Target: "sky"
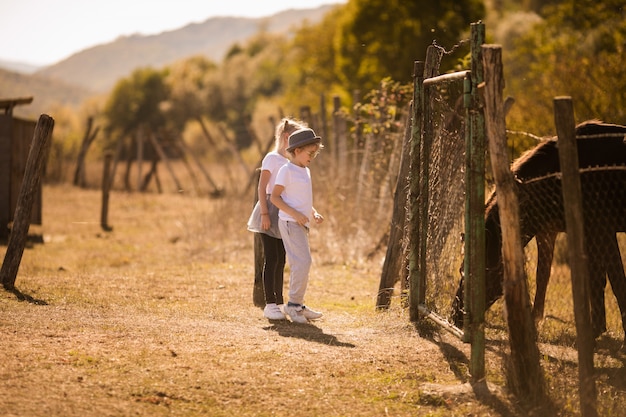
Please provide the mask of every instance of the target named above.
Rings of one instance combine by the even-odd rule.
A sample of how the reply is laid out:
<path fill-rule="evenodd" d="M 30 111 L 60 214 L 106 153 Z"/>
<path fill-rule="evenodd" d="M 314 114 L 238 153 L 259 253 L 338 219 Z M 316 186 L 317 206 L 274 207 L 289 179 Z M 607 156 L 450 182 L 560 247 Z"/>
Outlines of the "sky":
<path fill-rule="evenodd" d="M 225 16 L 248 17 L 263 17 L 288 9 L 314 8 L 324 4 L 346 3 L 346 0 L 125 0 L 0 0 L 0 60 L 16 62 L 40 66 L 54 64 L 82 50 L 101 44 L 111 42 L 120 37 L 134 34 L 151 35 L 180 28 L 190 23 L 200 23 L 212 17 Z"/>

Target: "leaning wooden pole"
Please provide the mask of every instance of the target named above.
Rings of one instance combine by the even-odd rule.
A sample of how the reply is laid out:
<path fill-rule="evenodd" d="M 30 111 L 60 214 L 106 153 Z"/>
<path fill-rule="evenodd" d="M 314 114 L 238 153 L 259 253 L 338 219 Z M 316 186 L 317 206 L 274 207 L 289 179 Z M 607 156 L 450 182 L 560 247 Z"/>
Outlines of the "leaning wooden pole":
<path fill-rule="evenodd" d="M 52 132 L 54 127 L 54 119 L 42 113 L 37 123 L 30 149 L 23 180 L 18 197 L 14 220 L 5 256 L 0 273 L 0 279 L 5 289 L 14 290 L 17 274 L 26 243 L 30 223 L 31 213 L 35 197 L 40 186 L 46 159 L 50 145 Z"/>
<path fill-rule="evenodd" d="M 554 102 L 555 123 L 558 138 L 559 156 L 562 175 L 562 188 L 568 248 L 569 254 L 577 338 L 579 369 L 579 389 L 581 412 L 582 417 L 597 417 L 596 402 L 596 389 L 594 373 L 593 352 L 593 337 L 591 333 L 589 272 L 586 252 L 584 245 L 584 222 L 582 206 L 582 196 L 575 131 L 574 113 L 571 97 L 555 97 Z"/>
<path fill-rule="evenodd" d="M 164 162 L 176 186 L 179 193 L 182 193 L 184 190 L 181 185 L 169 161 L 169 159 L 153 133 L 148 134 L 148 138 L 162 161 Z"/>
<path fill-rule="evenodd" d="M 399 279 L 403 284 L 407 277 L 406 269 L 402 266 L 406 266 L 405 251 L 406 247 L 405 240 L 406 208 L 408 188 L 409 168 L 409 150 L 412 128 L 410 117 L 406 123 L 402 146 L 400 165 L 399 171 L 394 192 L 393 208 L 386 254 L 382 269 L 376 305 L 376 309 L 388 309 L 390 306 L 395 284 Z M 413 102 L 409 106 L 409 114 L 413 115 Z"/>
<path fill-rule="evenodd" d="M 536 342 L 536 330 L 532 319 L 524 265 L 524 254 L 520 226 L 519 205 L 514 176 L 511 171 L 506 142 L 506 124 L 502 94 L 504 87 L 503 71 L 501 57 L 501 45 L 483 45 L 484 83 L 485 122 L 493 173 L 495 181 L 501 224 L 504 277 L 503 287 L 506 306 L 511 360 L 509 371 L 509 381 L 514 392 L 526 400 L 541 402 L 544 398 L 544 380 L 539 361 L 539 352 Z"/>

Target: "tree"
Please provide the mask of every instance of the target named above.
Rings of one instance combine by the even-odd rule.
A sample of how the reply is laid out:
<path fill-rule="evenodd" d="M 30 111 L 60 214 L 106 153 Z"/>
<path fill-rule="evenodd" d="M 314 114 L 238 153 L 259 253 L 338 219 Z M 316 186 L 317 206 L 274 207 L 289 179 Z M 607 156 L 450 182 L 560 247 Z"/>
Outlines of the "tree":
<path fill-rule="evenodd" d="M 527 32 L 516 38 L 513 49 L 504 58 L 509 94 L 515 96 L 517 104 L 513 107 L 509 120 L 510 129 L 533 132 L 538 135 L 554 135 L 552 103 L 555 96 L 565 95 L 572 96 L 577 119 L 582 120 L 595 118 L 614 123 L 623 123 L 626 118 L 626 80 L 623 76 L 626 30 L 625 0 L 611 0 L 604 2 L 585 0 L 567 0 L 541 9 L 542 19 Z"/>
<path fill-rule="evenodd" d="M 283 91 L 283 68 L 286 55 L 286 38 L 281 35 L 276 35 L 261 31 L 249 40 L 245 45 L 232 48 L 222 64 L 219 74 L 219 85 L 214 85 L 221 100 L 220 108 L 211 110 L 209 116 L 212 120 L 225 122 L 226 126 L 232 131 L 238 148 L 247 148 L 252 142 L 248 128 L 256 103 L 260 97 L 279 96 Z"/>
<path fill-rule="evenodd" d="M 303 103 L 314 104 L 318 102 L 320 92 L 339 95 L 346 99 L 350 99 L 349 90 L 343 87 L 336 71 L 336 61 L 335 41 L 341 17 L 344 12 L 344 7 L 337 7 L 326 14 L 323 20 L 315 25 L 304 25 L 296 31 L 290 46 L 287 51 L 285 78 L 285 95 L 283 99 L 287 108 L 302 106 Z"/>
<path fill-rule="evenodd" d="M 375 88 L 382 78 L 388 77 L 407 84 L 412 78 L 413 61 L 424 59 L 427 47 L 434 42 L 449 51 L 463 39 L 463 34 L 468 32 L 469 24 L 484 17 L 484 6 L 482 1 L 478 0 L 405 1 L 401 0 L 350 0 L 346 6 L 335 38 L 336 70 L 342 84 L 350 90 L 355 89 L 369 90 Z M 442 70 L 447 69 L 443 64 Z"/>
<path fill-rule="evenodd" d="M 219 94 L 215 94 L 215 75 L 218 70 L 217 64 L 202 56 L 194 56 L 185 60 L 174 63 L 170 67 L 165 81 L 169 89 L 168 119 L 175 120 L 177 125 L 181 127 L 190 119 L 197 120 L 208 113 L 209 108 L 220 108 L 222 104 L 213 106 L 209 103 L 220 102 Z"/>
<path fill-rule="evenodd" d="M 116 131 L 122 135 L 126 135 L 134 131 L 142 124 L 146 125 L 155 130 L 165 126 L 166 120 L 161 109 L 161 104 L 169 98 L 169 92 L 165 81 L 166 71 L 158 71 L 148 68 L 135 70 L 128 78 L 120 80 L 114 88 L 104 108 L 104 112 L 108 121 L 107 129 L 109 133 Z"/>

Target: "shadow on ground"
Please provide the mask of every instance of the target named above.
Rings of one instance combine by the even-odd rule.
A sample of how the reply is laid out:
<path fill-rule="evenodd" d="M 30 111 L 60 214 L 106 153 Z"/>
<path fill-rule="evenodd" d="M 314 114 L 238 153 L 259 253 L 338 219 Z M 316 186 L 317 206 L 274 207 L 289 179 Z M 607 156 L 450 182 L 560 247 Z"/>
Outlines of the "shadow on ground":
<path fill-rule="evenodd" d="M 32 304 L 39 305 L 48 305 L 48 303 L 47 302 L 43 300 L 37 299 L 27 294 L 23 293 L 16 288 L 7 289 L 5 288 L 6 291 L 13 294 L 20 301 L 24 301 Z"/>
<path fill-rule="evenodd" d="M 283 320 L 272 322 L 271 326 L 264 327 L 263 329 L 269 331 L 276 331 L 280 336 L 298 338 L 331 346 L 345 347 L 352 348 L 357 347 L 353 344 L 339 341 L 336 336 L 329 334 L 325 334 L 322 329 L 312 324 L 301 324 Z"/>

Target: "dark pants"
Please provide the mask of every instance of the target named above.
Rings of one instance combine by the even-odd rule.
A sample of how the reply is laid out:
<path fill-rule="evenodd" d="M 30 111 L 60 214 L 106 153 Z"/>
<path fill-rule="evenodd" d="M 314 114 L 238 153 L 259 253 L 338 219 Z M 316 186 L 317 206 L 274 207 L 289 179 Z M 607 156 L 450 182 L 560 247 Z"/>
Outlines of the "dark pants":
<path fill-rule="evenodd" d="M 264 259 L 263 279 L 265 300 L 266 304 L 276 303 L 277 304 L 284 304 L 283 295 L 284 270 L 285 264 L 285 251 L 282 240 L 270 236 L 263 233 L 261 233 L 265 261 Z"/>

